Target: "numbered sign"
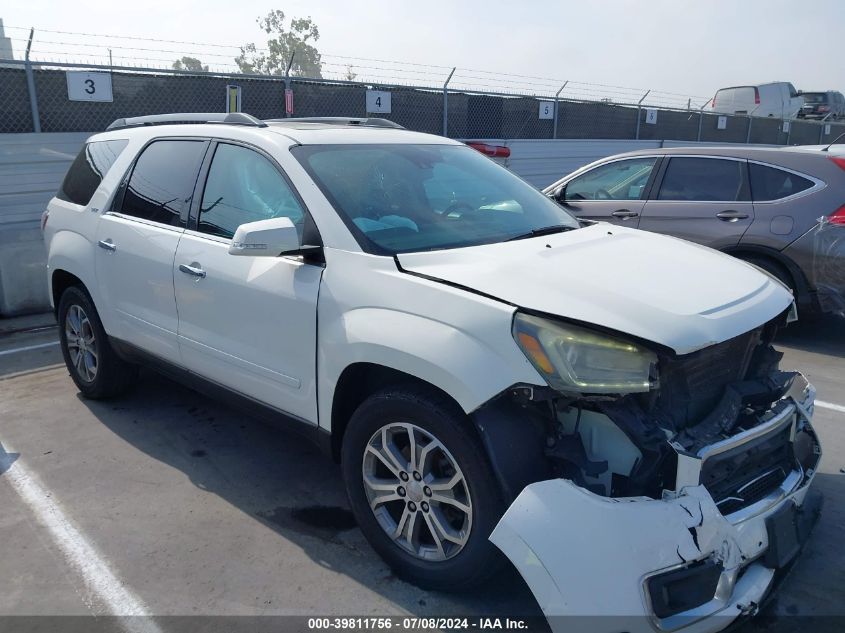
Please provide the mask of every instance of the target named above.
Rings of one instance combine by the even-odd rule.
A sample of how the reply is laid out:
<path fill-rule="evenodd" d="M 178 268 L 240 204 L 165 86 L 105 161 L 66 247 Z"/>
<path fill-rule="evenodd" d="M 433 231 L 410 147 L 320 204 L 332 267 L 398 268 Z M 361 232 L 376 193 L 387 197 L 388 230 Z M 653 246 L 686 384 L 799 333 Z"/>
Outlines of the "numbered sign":
<path fill-rule="evenodd" d="M 391 93 L 388 91 L 382 91 L 368 90 L 366 93 L 366 109 L 367 113 L 391 113 Z"/>
<path fill-rule="evenodd" d="M 539 101 L 539 119 L 554 119 L 554 102 L 548 101 Z"/>
<path fill-rule="evenodd" d="M 226 113 L 241 112 L 241 87 L 236 85 L 226 85 Z"/>
<path fill-rule="evenodd" d="M 830 135 L 831 131 L 831 125 L 829 124 L 825 124 L 824 129 L 824 135 Z"/>
<path fill-rule="evenodd" d="M 657 122 L 657 116 L 658 112 L 656 108 L 646 108 L 645 113 L 646 111 L 645 122 L 646 124 L 650 124 L 655 125 Z"/>
<path fill-rule="evenodd" d="M 111 73 L 79 71 L 66 71 L 66 77 L 68 93 L 68 99 L 73 101 L 113 102 L 113 98 Z"/>
<path fill-rule="evenodd" d="M 785 133 L 789 133 L 790 131 L 790 122 L 788 121 L 784 121 L 783 124 L 783 132 Z"/>
<path fill-rule="evenodd" d="M 721 130 L 725 130 L 727 126 L 727 116 L 719 116 L 717 120 L 717 129 Z"/>

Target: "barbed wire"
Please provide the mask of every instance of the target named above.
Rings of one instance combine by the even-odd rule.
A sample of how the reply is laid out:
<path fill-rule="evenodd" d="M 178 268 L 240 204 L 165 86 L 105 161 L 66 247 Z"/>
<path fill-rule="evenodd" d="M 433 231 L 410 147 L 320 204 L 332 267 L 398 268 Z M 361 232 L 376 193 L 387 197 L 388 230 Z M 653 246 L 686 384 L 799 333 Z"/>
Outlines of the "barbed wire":
<path fill-rule="evenodd" d="M 321 53 L 321 74 L 326 78 L 354 80 L 363 83 L 409 85 L 441 89 L 450 73 L 454 72 L 449 83 L 449 90 L 485 92 L 552 98 L 559 92 L 561 98 L 623 104 L 637 103 L 649 92 L 642 105 L 684 108 L 709 101 L 709 97 L 667 91 L 546 77 L 508 72 L 394 60 L 327 53 Z M 187 56 L 199 60 L 209 71 L 234 74 L 241 70 L 235 59 L 241 53 L 242 45 L 167 39 L 151 37 L 80 32 L 54 29 L 36 29 L 29 59 L 38 64 L 79 62 L 85 64 L 109 65 L 138 66 L 140 61 L 146 66 L 171 70 L 176 61 Z M 29 32 L 30 26 L 4 25 L 4 29 Z M 24 48 L 29 38 L 13 36 L 8 39 L 21 44 L 18 48 Z M 269 49 L 256 47 L 255 52 L 259 54 L 270 53 Z M 38 38 L 41 33 L 50 34 L 46 40 Z M 155 55 L 173 55 L 172 59 Z M 74 41 L 83 37 L 86 41 Z"/>

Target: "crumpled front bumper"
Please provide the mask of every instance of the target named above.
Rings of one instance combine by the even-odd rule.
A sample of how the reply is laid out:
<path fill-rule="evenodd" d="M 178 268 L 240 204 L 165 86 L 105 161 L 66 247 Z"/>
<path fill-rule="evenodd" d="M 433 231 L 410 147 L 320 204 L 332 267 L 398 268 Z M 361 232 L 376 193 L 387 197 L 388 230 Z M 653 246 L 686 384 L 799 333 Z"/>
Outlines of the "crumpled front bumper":
<path fill-rule="evenodd" d="M 740 616 L 754 614 L 771 589 L 779 567 L 787 567 L 795 558 L 784 560 L 783 541 L 777 554 L 778 520 L 788 513 L 800 523 L 797 541 L 803 541 L 818 513 L 815 501 L 807 496 L 821 452 L 815 445 L 815 466 L 805 469 L 799 466 L 769 496 L 724 517 L 703 485 L 690 481 L 675 493 L 666 493 L 663 499 L 602 497 L 561 478 L 528 485 L 511 505 L 489 539 L 513 562 L 531 589 L 553 629 L 563 631 L 719 631 Z M 718 581 L 710 598 L 683 612 L 657 616 L 650 592 L 650 579 L 670 571 L 693 568 L 704 564 L 719 566 Z M 815 391 L 801 376 L 801 383 L 786 396 L 790 404 L 782 413 L 760 425 L 756 432 L 780 425 L 809 428 Z"/>

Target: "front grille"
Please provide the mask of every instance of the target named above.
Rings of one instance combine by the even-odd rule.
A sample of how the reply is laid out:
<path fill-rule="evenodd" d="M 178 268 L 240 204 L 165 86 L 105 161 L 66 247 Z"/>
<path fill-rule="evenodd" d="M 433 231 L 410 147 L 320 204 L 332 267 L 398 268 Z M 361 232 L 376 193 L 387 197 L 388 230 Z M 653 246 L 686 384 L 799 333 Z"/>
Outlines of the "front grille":
<path fill-rule="evenodd" d="M 755 330 L 693 353 L 671 358 L 662 358 L 660 366 L 660 390 L 656 406 L 672 420 L 678 430 L 695 424 L 705 417 L 719 402 L 727 385 L 745 378 L 753 351 L 759 340 L 760 330 Z"/>
<path fill-rule="evenodd" d="M 719 508 L 722 514 L 726 515 L 746 507 L 760 500 L 779 487 L 786 477 L 796 466 L 790 438 L 791 426 L 787 424 L 784 428 L 707 458 L 703 461 L 700 481 L 708 491 Z"/>
<path fill-rule="evenodd" d="M 782 467 L 778 467 L 767 472 L 741 487 L 737 491 L 738 497 L 728 497 L 718 502 L 717 506 L 723 515 L 728 515 L 752 504 L 764 498 L 772 491 L 778 488 L 785 478 L 787 474 Z"/>

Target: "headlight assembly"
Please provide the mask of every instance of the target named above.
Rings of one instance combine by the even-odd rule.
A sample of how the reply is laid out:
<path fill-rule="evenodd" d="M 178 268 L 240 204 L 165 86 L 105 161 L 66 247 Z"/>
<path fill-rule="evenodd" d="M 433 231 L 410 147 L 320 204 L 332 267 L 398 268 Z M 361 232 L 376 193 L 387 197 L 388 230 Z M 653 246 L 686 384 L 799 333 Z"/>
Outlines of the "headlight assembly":
<path fill-rule="evenodd" d="M 655 353 L 635 343 L 581 327 L 521 313 L 517 313 L 514 318 L 513 333 L 515 340 L 532 364 L 554 390 L 567 393 L 619 394 L 648 391 L 657 386 L 656 369 L 657 358 Z"/>

